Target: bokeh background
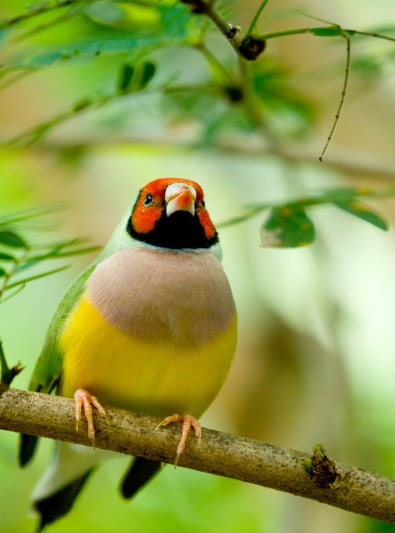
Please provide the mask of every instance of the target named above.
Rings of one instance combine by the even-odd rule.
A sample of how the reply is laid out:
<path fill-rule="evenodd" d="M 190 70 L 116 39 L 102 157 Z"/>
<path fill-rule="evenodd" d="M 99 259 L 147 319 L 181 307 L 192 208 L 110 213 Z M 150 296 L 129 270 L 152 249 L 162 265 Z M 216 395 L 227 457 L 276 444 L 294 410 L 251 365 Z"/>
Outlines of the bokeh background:
<path fill-rule="evenodd" d="M 121 100 L 63 124 L 31 147 L 9 147 L 6 141 L 68 108 L 86 96 L 105 92 L 113 82 L 120 58 L 109 55 L 88 60 L 55 63 L 13 83 L 0 85 L 0 139 L 5 143 L 0 152 L 0 215 L 39 205 L 63 204 L 68 207 L 23 230 L 37 242 L 82 236 L 97 244 L 105 243 L 118 219 L 144 183 L 159 176 L 184 176 L 201 182 L 212 217 L 218 224 L 240 213 L 243 206 L 256 202 L 281 202 L 330 188 L 353 187 L 389 188 L 395 176 L 395 114 L 394 43 L 371 39 L 352 39 L 352 63 L 344 110 L 323 164 L 317 161 L 334 119 L 343 84 L 345 64 L 345 39 L 319 39 L 308 34 L 274 39 L 260 61 L 280 65 L 284 73 L 278 85 L 278 101 L 266 110 L 270 128 L 264 142 L 240 135 L 233 125 L 223 129 L 220 143 L 192 117 L 185 118 L 186 101 L 164 103 L 158 97 Z M 234 292 L 240 319 L 239 346 L 232 370 L 222 392 L 202 419 L 204 425 L 307 452 L 320 441 L 334 458 L 393 478 L 395 474 L 395 327 L 395 203 L 389 198 L 375 202 L 375 208 L 389 221 L 389 232 L 383 232 L 328 205 L 311 210 L 318 236 L 313 246 L 294 249 L 261 248 L 259 232 L 263 215 L 221 230 L 224 264 Z M 366 533 L 395 531 L 395 527 L 290 495 L 180 468 L 167 468 L 131 502 L 121 501 L 116 488 L 128 458 L 117 457 L 102 466 L 87 485 L 71 514 L 51 527 L 51 532 L 140 532 L 319 533 L 335 532 Z M 69 270 L 28 284 L 24 290 L 0 306 L 0 335 L 10 364 L 20 360 L 28 367 L 15 381 L 15 387 L 26 388 L 50 319 L 67 285 L 93 256 L 71 259 Z M 354 29 L 395 28 L 394 0 L 333 2 L 283 0 L 267 4 L 259 26 L 265 32 L 321 24 L 305 17 L 302 12 Z M 16 459 L 17 434 L 0 433 L 0 533 L 27 533 L 35 530 L 35 518 L 29 514 L 29 493 L 49 460 L 53 442 L 43 442 L 32 466 L 20 471 Z M 104 30 L 85 16 L 21 38 L 2 30 L 3 66 L 19 55 L 23 60 L 55 44 Z M 205 74 L 201 57 L 176 49 L 173 53 L 154 56 L 162 70 L 187 81 Z M 245 29 L 259 5 L 259 1 L 224 2 L 224 12 Z M 24 0 L 1 0 L 0 19 L 7 19 L 25 11 Z M 291 91 L 299 95 L 301 112 L 280 107 Z M 212 50 L 229 62 L 227 44 L 213 34 Z M 170 107 L 171 120 L 164 119 L 163 105 Z M 206 105 L 202 98 L 201 113 L 205 121 Z"/>

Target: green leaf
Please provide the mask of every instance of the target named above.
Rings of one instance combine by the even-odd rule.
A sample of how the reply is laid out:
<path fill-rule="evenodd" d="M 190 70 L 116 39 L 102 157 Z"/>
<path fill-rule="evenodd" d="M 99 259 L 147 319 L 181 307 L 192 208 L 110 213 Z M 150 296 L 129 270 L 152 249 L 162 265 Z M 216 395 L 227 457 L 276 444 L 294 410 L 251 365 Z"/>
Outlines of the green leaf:
<path fill-rule="evenodd" d="M 91 3 L 84 9 L 84 13 L 90 17 L 94 21 L 102 24 L 116 27 L 124 18 L 124 13 L 122 9 L 114 3 L 101 0 L 103 1 L 99 1 Z"/>
<path fill-rule="evenodd" d="M 261 242 L 263 247 L 283 247 L 287 248 L 304 246 L 312 243 L 315 238 L 315 228 L 310 218 L 308 217 L 303 208 L 297 207 L 286 206 L 272 208 L 268 216 L 261 229 Z"/>
<path fill-rule="evenodd" d="M 147 61 L 141 65 L 140 82 L 140 87 L 141 89 L 145 88 L 154 76 L 156 72 L 156 64 L 150 61 Z"/>
<path fill-rule="evenodd" d="M 54 251 L 51 255 L 49 254 L 48 253 L 48 258 L 63 258 L 68 257 L 85 254 L 94 252 L 100 249 L 102 247 L 95 245 L 91 245 L 93 246 L 89 246 L 67 250 L 62 249 L 56 253 Z"/>
<path fill-rule="evenodd" d="M 341 27 L 337 26 L 329 26 L 327 27 L 321 27 L 311 28 L 309 31 L 315 35 L 317 36 L 330 37 L 334 37 L 341 36 L 345 33 L 343 29 Z"/>
<path fill-rule="evenodd" d="M 335 206 L 350 214 L 359 218 L 375 226 L 376 227 L 385 231 L 388 229 L 388 225 L 386 221 L 380 216 L 376 213 L 366 204 L 358 200 L 354 199 L 348 202 L 344 201 L 333 202 Z"/>
<path fill-rule="evenodd" d="M 0 277 L 4 277 L 7 273 L 1 266 L 0 269 Z"/>
<path fill-rule="evenodd" d="M 121 24 L 133 22 L 133 32 L 129 31 L 110 30 L 109 28 L 100 28 L 101 32 L 81 34 L 81 41 L 65 42 L 43 48 L 41 54 L 36 47 L 29 50 L 29 54 L 21 55 L 15 55 L 15 59 L 7 61 L 7 66 L 1 69 L 1 74 L 8 74 L 16 70 L 31 71 L 52 65 L 55 63 L 79 61 L 84 57 L 94 57 L 106 54 L 125 53 L 140 53 L 144 50 L 157 50 L 163 47 L 170 46 L 174 47 L 178 44 L 190 44 L 191 36 L 198 26 L 195 19 L 183 5 L 155 1 L 152 5 L 140 6 L 124 3 L 118 3 L 102 2 L 109 9 L 121 10 L 126 18 Z"/>
<path fill-rule="evenodd" d="M 62 243 L 42 253 L 30 255 L 28 257 L 24 262 L 20 264 L 16 270 L 18 273 L 30 268 L 43 261 L 50 259 L 60 259 L 93 252 L 98 250 L 101 247 L 92 245 L 93 246 L 78 247 L 72 248 L 72 244 L 78 244 L 79 240 L 74 240 L 68 242 Z"/>
<path fill-rule="evenodd" d="M 33 218 L 41 217 L 48 214 L 52 214 L 56 212 L 61 209 L 65 208 L 64 204 L 55 204 L 51 206 L 45 206 L 28 209 L 0 216 L 0 226 L 8 226 L 17 222 L 29 220 Z"/>
<path fill-rule="evenodd" d="M 0 261 L 15 261 L 15 258 L 11 255 L 7 253 L 1 252 L 0 253 Z"/>
<path fill-rule="evenodd" d="M 143 89 L 145 88 L 154 76 L 156 72 L 156 65 L 151 61 L 147 61 L 137 66 L 136 70 L 130 63 L 126 63 L 121 66 L 118 81 L 118 87 L 117 85 L 118 93 L 122 94 Z"/>
<path fill-rule="evenodd" d="M 126 63 L 121 66 L 119 72 L 117 87 L 118 92 L 122 94 L 128 92 L 132 81 L 135 70 L 131 64 Z"/>
<path fill-rule="evenodd" d="M 82 111 L 92 105 L 92 100 L 88 99 L 87 97 L 76 102 L 73 106 L 73 112 L 77 113 Z"/>
<path fill-rule="evenodd" d="M 0 231 L 0 243 L 7 246 L 17 248 L 22 248 L 26 249 L 27 245 L 23 239 L 18 235 L 14 232 L 9 230 L 3 230 L 5 231 Z"/>
<path fill-rule="evenodd" d="M 156 27 L 157 30 L 160 22 L 160 11 L 157 6 L 149 5 L 144 6 L 132 5 L 120 2 L 116 3 L 104 0 L 100 0 L 90 4 L 84 9 L 84 13 L 96 23 L 113 28 L 126 30 L 135 29 L 138 25 L 139 29 L 146 27 L 151 29 Z"/>
<path fill-rule="evenodd" d="M 22 285 L 24 285 L 29 282 L 35 280 L 54 274 L 62 271 L 70 267 L 68 266 L 70 265 L 66 265 L 61 267 L 50 270 L 31 276 L 21 279 L 7 285 L 5 289 L 6 290 Z"/>
<path fill-rule="evenodd" d="M 348 203 L 354 201 L 356 197 L 363 196 L 368 196 L 372 194 L 372 191 L 369 189 L 355 188 L 343 188 L 339 189 L 330 189 L 324 190 L 322 194 L 317 198 L 322 198 L 325 203 Z"/>

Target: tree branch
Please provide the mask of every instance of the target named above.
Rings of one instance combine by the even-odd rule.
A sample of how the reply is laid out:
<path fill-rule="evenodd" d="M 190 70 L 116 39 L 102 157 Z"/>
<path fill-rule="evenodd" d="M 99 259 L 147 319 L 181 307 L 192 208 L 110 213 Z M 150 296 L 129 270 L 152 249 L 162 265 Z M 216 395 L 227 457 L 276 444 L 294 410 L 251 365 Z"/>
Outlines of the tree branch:
<path fill-rule="evenodd" d="M 395 524 L 395 482 L 378 475 L 367 472 L 351 466 L 335 462 L 327 458 L 320 446 L 312 458 L 301 452 L 279 448 L 269 444 L 204 428 L 201 445 L 191 436 L 186 450 L 179 460 L 179 465 L 260 485 L 317 500 L 350 511 Z M 0 429 L 14 431 L 82 444 L 91 445 L 85 431 L 75 432 L 74 403 L 71 399 L 24 391 L 11 389 L 0 395 Z M 111 421 L 110 426 L 97 416 L 96 423 L 96 447 L 174 464 L 176 446 L 179 438 L 179 428 L 175 426 L 156 429 L 159 419 L 108 407 L 107 412 Z"/>
<path fill-rule="evenodd" d="M 235 51 L 241 58 L 251 61 L 255 60 L 265 49 L 266 42 L 261 36 L 252 36 L 249 30 L 244 38 L 239 38 L 240 27 L 227 22 L 216 9 L 214 0 L 179 0 L 183 3 L 188 5 L 191 12 L 200 15 L 204 15 L 209 18 L 222 34 L 224 35 Z"/>
<path fill-rule="evenodd" d="M 121 147 L 134 148 L 145 147 L 165 148 L 169 150 L 195 150 L 198 143 L 198 137 L 192 132 L 189 138 L 183 130 L 180 134 L 175 130 L 171 130 L 171 136 L 169 132 L 149 134 L 145 136 L 120 133 L 117 137 L 114 131 L 109 135 L 105 135 L 81 139 L 75 134 L 73 139 L 59 136 L 55 139 L 43 140 L 28 148 L 37 152 L 58 154 L 65 150 L 86 151 L 100 149 L 104 147 L 112 149 Z M 265 141 L 255 138 L 253 143 L 248 139 L 239 139 L 225 139 L 211 143 L 211 148 L 219 155 L 248 156 L 261 158 L 273 156 L 296 166 L 308 164 L 323 168 L 318 159 L 319 145 L 302 146 L 297 143 L 288 143 L 284 146 L 268 145 Z M 339 151 L 329 160 L 325 160 L 325 168 L 348 174 L 350 179 L 357 178 L 359 183 L 363 180 L 369 180 L 370 185 L 373 176 L 378 185 L 392 184 L 395 179 L 394 163 L 388 159 L 379 158 L 373 159 L 367 153 L 347 151 Z"/>

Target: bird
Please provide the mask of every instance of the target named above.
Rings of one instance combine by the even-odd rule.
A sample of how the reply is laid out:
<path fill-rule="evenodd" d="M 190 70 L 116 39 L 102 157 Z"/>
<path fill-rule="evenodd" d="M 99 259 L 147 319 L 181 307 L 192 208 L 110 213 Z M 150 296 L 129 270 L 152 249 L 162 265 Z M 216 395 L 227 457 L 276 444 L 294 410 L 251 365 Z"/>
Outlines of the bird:
<path fill-rule="evenodd" d="M 175 463 L 185 449 L 190 429 L 200 440 L 201 428 L 198 420 L 218 394 L 229 372 L 237 345 L 237 313 L 230 285 L 221 263 L 221 250 L 217 231 L 206 208 L 202 187 L 195 181 L 182 178 L 166 177 L 155 179 L 142 187 L 101 253 L 77 278 L 68 289 L 50 323 L 41 353 L 34 369 L 29 388 L 34 391 L 74 398 L 76 414 L 76 429 L 81 432 L 84 418 L 89 437 L 94 445 L 95 435 L 94 415 L 107 418 L 106 405 L 163 418 L 160 427 L 179 422 L 183 426 L 176 452 Z M 68 513 L 81 490 L 97 465 L 109 452 L 74 444 L 57 442 L 54 459 L 32 492 L 32 506 L 39 516 L 38 532 Z M 134 457 L 121 483 L 121 494 L 130 499 L 160 470 L 160 462 Z M 38 437 L 22 435 L 19 450 L 20 466 L 26 466 L 35 454 Z"/>

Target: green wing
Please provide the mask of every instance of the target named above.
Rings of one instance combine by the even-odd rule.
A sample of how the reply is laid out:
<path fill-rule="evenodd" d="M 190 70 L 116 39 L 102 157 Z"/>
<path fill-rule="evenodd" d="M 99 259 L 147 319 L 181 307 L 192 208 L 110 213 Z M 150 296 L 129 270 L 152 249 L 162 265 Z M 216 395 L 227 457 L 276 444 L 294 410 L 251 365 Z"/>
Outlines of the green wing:
<path fill-rule="evenodd" d="M 33 372 L 30 384 L 29 389 L 38 392 L 49 393 L 57 388 L 61 374 L 63 363 L 63 355 L 60 350 L 58 344 L 58 338 L 61 327 L 74 305 L 83 291 L 85 283 L 98 262 L 94 262 L 85 269 L 76 279 L 69 288 L 58 307 L 48 329 L 44 345 Z M 33 456 L 38 442 L 38 437 L 29 435 L 22 434 L 21 437 L 19 451 L 19 461 L 22 466 L 26 465 Z"/>
<path fill-rule="evenodd" d="M 34 369 L 29 388 L 31 390 L 39 392 L 48 393 L 56 389 L 62 371 L 63 359 L 63 355 L 60 350 L 58 344 L 58 338 L 61 328 L 74 305 L 79 298 L 84 289 L 85 283 L 95 267 L 97 262 L 94 262 L 85 269 L 74 281 L 65 294 L 56 311 L 49 326 L 43 347 Z"/>
<path fill-rule="evenodd" d="M 62 371 L 63 363 L 63 355 L 59 347 L 58 338 L 63 324 L 77 301 L 84 290 L 85 284 L 91 274 L 98 263 L 115 252 L 116 250 L 133 245 L 129 235 L 125 232 L 127 218 L 130 216 L 131 209 L 128 209 L 120 223 L 116 228 L 108 243 L 96 260 L 87 267 L 75 280 L 66 292 L 57 309 L 48 329 L 44 345 L 33 372 L 30 384 L 29 389 L 38 392 L 49 393 L 57 390 Z M 28 463 L 33 456 L 39 437 L 26 435 L 21 435 L 21 439 L 19 453 L 19 461 L 22 467 Z"/>

